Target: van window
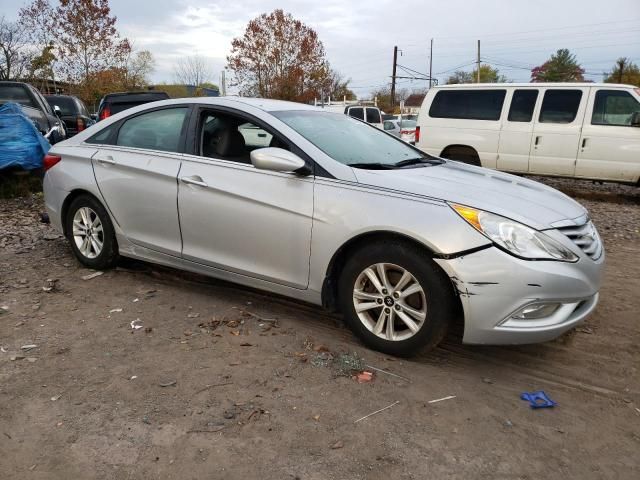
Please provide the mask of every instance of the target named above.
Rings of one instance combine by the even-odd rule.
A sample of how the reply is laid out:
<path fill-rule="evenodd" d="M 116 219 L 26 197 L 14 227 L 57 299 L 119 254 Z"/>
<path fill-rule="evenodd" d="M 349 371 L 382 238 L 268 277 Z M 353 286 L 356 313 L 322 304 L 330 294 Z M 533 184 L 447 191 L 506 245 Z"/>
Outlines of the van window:
<path fill-rule="evenodd" d="M 379 110 L 376 108 L 368 108 L 366 109 L 367 121 L 369 123 L 381 123 L 381 119 Z"/>
<path fill-rule="evenodd" d="M 617 90 L 600 90 L 596 93 L 591 123 L 595 125 L 630 126 L 632 114 L 636 112 L 640 111 L 640 103 L 628 92 Z"/>
<path fill-rule="evenodd" d="M 575 120 L 582 96 L 582 90 L 547 90 L 544 95 L 539 118 L 539 123 L 558 123 L 565 124 L 573 122 Z"/>
<path fill-rule="evenodd" d="M 515 90 L 513 94 L 508 116 L 508 121 L 515 122 L 530 122 L 532 118 L 538 94 L 538 90 L 532 89 L 524 89 L 522 90 Z"/>
<path fill-rule="evenodd" d="M 364 109 L 360 107 L 356 107 L 354 108 L 350 108 L 348 112 L 349 116 L 362 120 L 364 120 Z"/>
<path fill-rule="evenodd" d="M 499 120 L 506 93 L 506 90 L 482 90 L 478 89 L 468 90 L 443 90 L 438 92 L 433 101 L 429 111 L 430 116 L 436 118 L 468 119 L 481 120 Z"/>

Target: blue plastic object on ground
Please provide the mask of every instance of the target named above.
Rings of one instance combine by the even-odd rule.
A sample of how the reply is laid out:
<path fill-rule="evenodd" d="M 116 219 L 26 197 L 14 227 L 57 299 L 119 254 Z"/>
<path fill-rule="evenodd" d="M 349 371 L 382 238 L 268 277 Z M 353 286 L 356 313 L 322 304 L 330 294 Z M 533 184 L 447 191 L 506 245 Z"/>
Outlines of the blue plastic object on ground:
<path fill-rule="evenodd" d="M 554 407 L 557 403 L 550 399 L 544 391 L 538 391 L 534 392 L 523 392 L 520 399 L 528 401 L 532 409 L 543 408 L 547 408 Z"/>
<path fill-rule="evenodd" d="M 31 120 L 24 113 L 21 106 L 15 103 L 8 103 L 0 107 L 0 170 L 12 167 L 20 167 L 26 170 L 31 170 L 41 168 L 43 164 L 43 158 L 50 148 L 50 144 L 37 129 Z"/>

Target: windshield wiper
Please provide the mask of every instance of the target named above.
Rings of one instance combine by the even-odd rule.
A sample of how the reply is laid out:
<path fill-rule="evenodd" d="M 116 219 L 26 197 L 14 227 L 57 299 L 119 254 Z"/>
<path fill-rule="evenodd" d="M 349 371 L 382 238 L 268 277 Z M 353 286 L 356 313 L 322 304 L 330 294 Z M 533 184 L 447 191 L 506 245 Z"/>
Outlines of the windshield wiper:
<path fill-rule="evenodd" d="M 424 157 L 417 157 L 419 158 L 406 159 L 393 164 L 393 167 L 399 168 L 408 166 L 421 164 L 430 165 L 439 165 L 444 163 L 442 160 L 434 158 Z"/>
<path fill-rule="evenodd" d="M 393 169 L 397 166 L 393 164 L 387 164 L 376 162 L 370 163 L 356 163 L 348 164 L 350 167 L 366 169 L 379 170 Z"/>

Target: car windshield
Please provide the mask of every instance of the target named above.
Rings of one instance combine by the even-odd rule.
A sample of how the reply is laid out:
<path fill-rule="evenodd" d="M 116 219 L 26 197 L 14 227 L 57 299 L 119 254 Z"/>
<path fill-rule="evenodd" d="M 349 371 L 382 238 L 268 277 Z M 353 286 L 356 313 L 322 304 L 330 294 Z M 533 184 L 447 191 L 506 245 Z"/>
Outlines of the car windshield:
<path fill-rule="evenodd" d="M 0 85 L 0 105 L 10 102 L 17 103 L 26 106 L 35 107 L 34 103 L 29 94 L 26 87 L 18 84 L 12 85 L 4 84 L 6 85 Z"/>
<path fill-rule="evenodd" d="M 333 159 L 345 165 L 381 164 L 392 166 L 404 161 L 420 158 L 432 158 L 422 152 L 411 147 L 406 143 L 376 128 L 342 114 L 336 114 L 327 112 L 305 111 L 282 111 L 271 113 L 285 123 Z"/>

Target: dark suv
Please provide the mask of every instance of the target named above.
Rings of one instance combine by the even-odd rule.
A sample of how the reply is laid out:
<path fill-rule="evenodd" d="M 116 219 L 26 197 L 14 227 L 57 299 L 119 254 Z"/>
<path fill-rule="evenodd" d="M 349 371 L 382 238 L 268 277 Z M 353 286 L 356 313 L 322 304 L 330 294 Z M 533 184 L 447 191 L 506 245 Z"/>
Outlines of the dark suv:
<path fill-rule="evenodd" d="M 68 138 L 75 135 L 94 123 L 84 103 L 78 98 L 74 96 L 60 95 L 44 95 L 52 110 L 56 105 L 60 110 L 60 117 L 65 123 Z"/>
<path fill-rule="evenodd" d="M 131 92 L 115 93 L 109 94 L 103 97 L 99 105 L 98 112 L 98 121 L 107 118 L 112 115 L 133 107 L 144 104 L 156 101 L 165 100 L 170 98 L 167 93 L 160 91 L 142 91 L 140 92 Z"/>
<path fill-rule="evenodd" d="M 30 85 L 26 83 L 10 81 L 0 81 L 0 105 L 11 102 L 20 104 L 25 114 L 33 121 L 37 128 L 48 140 L 52 145 L 66 138 L 66 132 L 62 121 L 40 92 Z"/>

